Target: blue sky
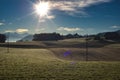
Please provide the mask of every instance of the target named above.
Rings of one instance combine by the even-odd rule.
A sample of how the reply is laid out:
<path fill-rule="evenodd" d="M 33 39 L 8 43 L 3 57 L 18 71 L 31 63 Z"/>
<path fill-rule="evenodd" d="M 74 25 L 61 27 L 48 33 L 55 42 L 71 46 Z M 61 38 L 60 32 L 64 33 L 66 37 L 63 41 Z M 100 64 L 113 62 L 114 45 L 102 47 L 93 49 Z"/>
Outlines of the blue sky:
<path fill-rule="evenodd" d="M 43 18 L 39 18 L 39 16 L 35 13 L 34 4 L 38 3 L 40 1 L 36 0 L 0 0 L 0 33 L 9 32 L 15 32 L 22 33 L 26 32 L 34 34 L 35 33 L 54 32 L 58 32 L 62 34 L 74 33 L 85 34 L 91 34 L 108 31 L 112 31 L 119 30 L 120 28 L 120 0 L 46 0 L 48 1 L 43 0 L 41 1 L 48 2 L 49 2 L 50 10 L 47 16 Z"/>

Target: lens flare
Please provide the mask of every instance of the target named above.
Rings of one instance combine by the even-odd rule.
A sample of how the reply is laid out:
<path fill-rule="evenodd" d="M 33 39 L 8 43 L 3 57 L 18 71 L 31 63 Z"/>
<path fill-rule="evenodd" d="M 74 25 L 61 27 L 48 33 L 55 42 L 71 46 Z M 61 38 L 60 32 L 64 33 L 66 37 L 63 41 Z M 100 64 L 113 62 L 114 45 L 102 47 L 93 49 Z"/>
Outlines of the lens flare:
<path fill-rule="evenodd" d="M 45 2 L 41 1 L 37 4 L 35 4 L 35 11 L 40 17 L 44 17 L 48 15 L 50 9 L 50 5 L 49 2 Z"/>

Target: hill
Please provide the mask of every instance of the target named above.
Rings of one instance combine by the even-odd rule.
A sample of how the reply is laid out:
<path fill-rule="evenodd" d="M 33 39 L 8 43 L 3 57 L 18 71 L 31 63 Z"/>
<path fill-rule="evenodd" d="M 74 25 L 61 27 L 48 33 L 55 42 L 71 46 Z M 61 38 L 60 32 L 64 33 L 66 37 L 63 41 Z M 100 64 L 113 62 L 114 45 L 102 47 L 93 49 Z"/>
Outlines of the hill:
<path fill-rule="evenodd" d="M 81 61 L 85 61 L 86 47 L 86 43 L 85 38 L 81 38 L 77 39 L 68 39 L 56 41 L 42 41 L 22 42 L 10 43 L 9 42 L 9 47 L 14 48 L 35 49 L 47 49 L 54 53 L 55 56 L 60 59 L 69 60 Z M 120 47 L 120 43 L 116 42 L 102 41 L 93 40 L 89 40 L 88 43 L 88 56 L 90 61 L 120 61 L 119 56 L 120 58 L 120 50 L 119 52 Z M 72 54 L 64 58 L 64 56 L 63 56 L 66 51 L 70 51 L 71 53 Z M 7 47 L 8 45 L 7 43 L 3 43 L 5 44 L 0 44 L 1 47 Z"/>
<path fill-rule="evenodd" d="M 16 42 L 20 42 L 31 41 L 33 40 L 33 35 L 28 35 L 19 40 Z"/>
<path fill-rule="evenodd" d="M 116 41 L 120 42 L 120 30 L 117 31 L 109 32 L 97 33 L 99 34 L 95 35 L 95 39 L 98 40 L 109 40 Z"/>
<path fill-rule="evenodd" d="M 97 61 L 89 62 L 84 62 L 72 60 L 72 61 L 61 59 L 57 57 L 56 56 L 52 51 L 48 49 L 28 49 L 14 48 L 10 48 L 10 53 L 6 53 L 6 49 L 4 48 L 0 48 L 0 80 L 16 80 L 20 79 L 21 80 L 25 80 L 30 79 L 28 80 L 33 80 L 33 78 L 36 80 L 80 80 L 78 79 L 85 80 L 107 80 L 105 79 L 112 80 L 119 80 L 120 78 L 120 62 L 95 62 Z M 61 52 L 61 50 L 65 50 L 63 52 L 68 50 L 70 49 L 52 49 L 52 50 L 56 50 Z M 76 50 L 75 55 L 76 59 L 78 55 L 76 55 L 76 52 L 80 50 Z M 73 52 L 72 48 L 71 51 Z M 102 52 L 101 49 L 100 51 Z M 93 53 L 92 56 L 94 55 Z"/>
<path fill-rule="evenodd" d="M 26 36 L 30 34 L 26 33 L 22 33 L 12 32 L 7 33 L 9 32 L 5 33 L 3 34 L 5 34 L 7 38 L 6 42 L 7 42 L 9 37 L 9 42 L 16 42 L 16 41 L 21 39 Z"/>
<path fill-rule="evenodd" d="M 0 80 L 29 80 L 33 80 L 33 78 L 36 80 L 83 80 L 107 80 L 105 79 L 112 80 L 119 80 L 120 78 L 120 53 L 120 43 L 106 41 L 92 40 L 88 40 L 88 46 L 89 44 L 88 53 L 88 60 L 86 63 L 86 43 L 85 38 L 80 38 L 78 39 L 68 39 L 57 41 L 41 41 L 15 42 L 11 42 L 9 46 L 10 46 L 10 53 L 7 53 L 7 49 L 8 48 L 4 47 L 8 45 L 5 43 L 0 44 L 1 48 L 0 46 Z M 68 53 L 67 54 L 67 55 L 64 54 Z"/>

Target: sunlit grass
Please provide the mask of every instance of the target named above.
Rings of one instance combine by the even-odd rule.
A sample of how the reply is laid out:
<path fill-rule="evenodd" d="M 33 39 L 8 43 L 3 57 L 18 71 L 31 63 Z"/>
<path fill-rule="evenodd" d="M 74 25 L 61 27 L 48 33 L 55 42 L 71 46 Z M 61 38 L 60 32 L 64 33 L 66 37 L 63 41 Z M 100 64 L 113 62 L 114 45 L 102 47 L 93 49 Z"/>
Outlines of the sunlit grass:
<path fill-rule="evenodd" d="M 78 61 L 73 63 L 70 61 L 62 60 L 57 58 L 52 52 L 47 49 L 18 49 L 12 48 L 10 49 L 10 53 L 6 53 L 6 48 L 0 48 L 0 80 L 119 80 L 120 78 L 120 62 L 98 62 L 94 61 L 90 62 L 80 61 L 80 62 Z"/>

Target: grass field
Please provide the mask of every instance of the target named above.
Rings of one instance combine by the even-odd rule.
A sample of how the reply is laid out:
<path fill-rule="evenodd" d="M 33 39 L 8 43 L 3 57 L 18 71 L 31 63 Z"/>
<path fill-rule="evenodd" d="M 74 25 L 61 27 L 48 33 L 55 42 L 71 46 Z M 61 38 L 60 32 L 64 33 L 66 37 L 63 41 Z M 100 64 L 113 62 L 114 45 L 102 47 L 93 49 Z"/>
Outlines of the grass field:
<path fill-rule="evenodd" d="M 10 53 L 7 53 L 7 48 L 5 47 L 0 47 L 0 80 L 120 80 L 120 49 L 119 44 L 112 44 L 104 46 L 105 47 L 93 48 L 94 47 L 89 48 L 89 53 L 88 58 L 89 56 L 89 61 L 86 62 L 85 59 L 85 50 L 86 49 L 77 47 L 78 48 L 66 47 L 59 47 L 62 45 L 63 45 L 61 40 L 59 43 L 53 42 L 45 42 L 41 44 L 45 46 L 46 46 L 46 44 L 50 43 L 54 46 L 53 44 L 59 45 L 61 45 L 57 48 L 53 47 L 47 48 L 10 48 Z M 72 53 L 66 57 L 62 56 L 65 54 L 63 53 L 69 50 Z M 66 45 L 68 45 L 67 43 L 71 42 L 71 40 L 65 40 L 62 42 L 66 42 Z M 74 44 L 78 43 L 74 41 L 73 44 Z M 40 42 L 38 44 L 36 42 L 36 46 L 37 44 L 39 46 Z M 31 45 L 28 43 L 26 43 L 26 45 Z M 81 41 L 82 44 L 85 41 Z M 32 45 L 34 44 L 32 43 L 31 43 Z"/>
<path fill-rule="evenodd" d="M 81 61 L 73 61 L 75 60 L 69 61 L 57 58 L 50 50 L 46 49 L 18 49 L 12 48 L 10 49 L 10 53 L 6 53 L 6 52 L 5 48 L 0 48 L 0 80 L 119 80 L 120 78 L 120 62 L 118 61 L 111 62 L 99 61 L 87 61 L 89 62 Z"/>

